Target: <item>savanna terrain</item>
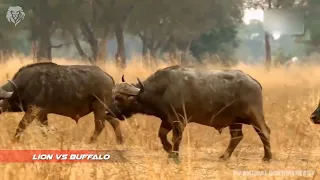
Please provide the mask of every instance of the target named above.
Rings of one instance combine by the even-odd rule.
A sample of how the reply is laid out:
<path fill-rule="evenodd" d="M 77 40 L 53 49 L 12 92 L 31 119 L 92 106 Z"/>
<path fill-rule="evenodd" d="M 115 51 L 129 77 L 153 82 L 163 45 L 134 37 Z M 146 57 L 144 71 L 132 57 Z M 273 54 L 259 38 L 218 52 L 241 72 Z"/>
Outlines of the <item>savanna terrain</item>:
<path fill-rule="evenodd" d="M 320 66 L 314 66 L 282 68 L 272 68 L 270 72 L 266 72 L 263 66 L 252 66 L 241 65 L 234 67 L 244 71 L 256 78 L 263 85 L 265 118 L 271 130 L 271 146 L 273 154 L 273 159 L 270 163 L 266 163 L 261 160 L 263 153 L 263 146 L 259 137 L 251 126 L 243 126 L 244 138 L 228 161 L 219 161 L 219 156 L 223 153 L 229 142 L 229 131 L 227 127 L 221 134 L 213 128 L 195 124 L 188 124 L 184 132 L 181 148 L 181 164 L 176 164 L 169 161 L 157 136 L 160 120 L 150 116 L 137 115 L 121 123 L 125 141 L 123 145 L 117 145 L 112 127 L 108 123 L 96 143 L 92 144 L 87 143 L 94 130 L 93 115 L 91 114 L 81 119 L 77 125 L 72 119 L 56 115 L 49 115 L 49 124 L 50 130 L 47 137 L 42 136 L 41 130 L 35 121 L 26 129 L 19 143 L 12 143 L 11 139 L 24 113 L 5 113 L 0 116 L 0 149 L 94 149 L 125 150 L 122 155 L 129 161 L 123 161 L 99 163 L 0 163 L 0 179 L 5 180 L 86 180 L 95 179 L 99 180 L 106 179 L 120 180 L 131 179 L 144 180 L 156 179 L 177 180 L 242 179 L 320 179 L 320 174 L 313 177 L 268 176 L 252 177 L 237 176 L 233 175 L 233 170 L 320 170 L 320 127 L 311 123 L 309 116 L 317 106 L 320 94 Z M 121 81 L 121 77 L 124 73 L 126 81 L 136 82 L 136 76 L 143 80 L 155 70 L 148 70 L 138 63 L 131 62 L 123 73 L 118 71 L 113 64 L 105 64 L 100 67 L 112 75 L 117 83 Z M 20 67 L 32 62 L 31 59 L 14 57 L 5 64 L 0 64 L 0 78 L 1 84 L 6 83 L 8 77 L 11 78 Z M 62 59 L 54 59 L 53 61 L 59 64 L 81 64 L 74 61 Z M 162 64 L 159 68 L 167 66 Z"/>

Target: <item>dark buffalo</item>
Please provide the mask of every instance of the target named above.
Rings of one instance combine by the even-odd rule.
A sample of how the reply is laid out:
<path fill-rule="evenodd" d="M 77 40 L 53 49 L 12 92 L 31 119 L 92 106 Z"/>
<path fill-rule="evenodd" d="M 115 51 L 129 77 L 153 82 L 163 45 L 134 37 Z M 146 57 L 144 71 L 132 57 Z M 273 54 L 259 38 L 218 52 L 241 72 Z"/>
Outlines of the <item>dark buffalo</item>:
<path fill-rule="evenodd" d="M 165 151 L 169 153 L 169 157 L 179 160 L 179 147 L 182 137 L 183 131 L 186 125 L 185 120 L 188 120 L 188 123 L 192 122 L 213 127 L 221 133 L 222 129 L 228 126 L 230 131 L 231 139 L 225 153 L 219 157 L 225 160 L 229 159 L 235 148 L 243 138 L 242 127 L 243 124 L 252 125 L 262 141 L 264 146 L 264 155 L 263 160 L 268 161 L 272 159 L 272 155 L 270 147 L 270 131 L 264 119 L 262 89 L 261 85 L 254 79 L 250 76 L 239 70 L 202 70 L 191 67 L 172 66 L 157 71 L 143 82 L 138 79 L 138 83 L 134 85 L 124 81 L 114 87 L 113 92 L 114 103 L 112 111 L 116 114 L 117 118 L 124 120 L 123 116 L 128 118 L 137 113 L 156 116 L 161 119 L 161 125 L 158 134 Z M 167 139 L 167 134 L 173 129 L 173 148 Z"/>
<path fill-rule="evenodd" d="M 311 115 L 310 117 L 311 121 L 315 124 L 320 124 L 320 102 L 319 100 L 318 106 Z"/>
<path fill-rule="evenodd" d="M 95 129 L 90 141 L 94 143 L 104 127 L 104 120 L 109 121 L 114 129 L 118 143 L 122 143 L 122 137 L 119 125 L 119 121 L 110 117 L 106 117 L 105 110 L 112 101 L 112 89 L 115 84 L 113 78 L 98 67 L 94 66 L 78 65 L 64 66 L 49 62 L 32 64 L 20 68 L 11 80 L 0 88 L 0 106 L 2 111 L 15 112 L 26 112 L 20 122 L 16 131 L 14 140 L 19 140 L 21 134 L 30 123 L 37 117 L 42 126 L 48 126 L 48 120 L 47 115 L 51 113 L 60 115 L 72 118 L 77 123 L 80 118 L 92 112 L 94 113 Z"/>

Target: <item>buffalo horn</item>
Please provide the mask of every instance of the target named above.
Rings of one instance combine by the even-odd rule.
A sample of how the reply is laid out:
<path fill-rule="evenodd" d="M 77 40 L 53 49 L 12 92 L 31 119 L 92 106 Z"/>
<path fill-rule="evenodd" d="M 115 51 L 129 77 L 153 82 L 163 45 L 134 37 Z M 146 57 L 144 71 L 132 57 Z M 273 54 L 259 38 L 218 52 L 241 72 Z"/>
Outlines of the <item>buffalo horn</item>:
<path fill-rule="evenodd" d="M 140 89 L 130 84 L 121 84 L 115 88 L 114 90 L 115 94 L 117 92 L 124 94 L 131 95 L 138 95 L 140 90 Z"/>
<path fill-rule="evenodd" d="M 125 92 L 126 94 L 131 95 L 138 95 L 140 90 L 140 89 L 133 86 L 129 86 L 127 90 L 129 91 Z"/>
<path fill-rule="evenodd" d="M 4 90 L 1 88 L 0 89 L 0 98 L 10 98 L 12 96 L 13 92 L 8 92 Z"/>
<path fill-rule="evenodd" d="M 125 82 L 124 78 L 124 74 L 122 77 L 122 82 Z"/>
<path fill-rule="evenodd" d="M 145 92 L 144 91 L 144 87 L 142 83 L 138 77 L 137 79 L 140 86 L 140 88 L 141 88 L 139 93 Z"/>

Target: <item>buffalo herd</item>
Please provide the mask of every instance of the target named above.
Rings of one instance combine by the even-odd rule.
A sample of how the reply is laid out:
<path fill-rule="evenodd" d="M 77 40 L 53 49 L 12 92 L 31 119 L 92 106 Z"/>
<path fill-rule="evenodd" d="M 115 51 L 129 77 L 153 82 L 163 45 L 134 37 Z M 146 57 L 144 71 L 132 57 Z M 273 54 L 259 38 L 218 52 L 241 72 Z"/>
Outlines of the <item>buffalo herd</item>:
<path fill-rule="evenodd" d="M 124 143 L 119 123 L 137 113 L 153 116 L 158 118 L 162 121 L 158 131 L 158 136 L 169 158 L 179 161 L 179 149 L 184 129 L 188 123 L 196 123 L 212 127 L 221 133 L 225 127 L 229 127 L 230 135 L 229 145 L 220 157 L 223 161 L 229 159 L 235 149 L 243 138 L 242 128 L 243 124 L 252 125 L 263 143 L 264 151 L 263 161 L 270 161 L 272 157 L 270 142 L 270 130 L 265 121 L 263 106 L 262 86 L 257 80 L 240 70 L 212 70 L 188 66 L 184 67 L 178 65 L 160 69 L 143 81 L 138 78 L 135 84 L 126 82 L 122 75 L 122 82 L 116 83 L 112 77 L 97 66 L 85 65 L 60 65 L 50 62 L 45 62 L 26 65 L 19 69 L 12 79 L 0 87 L 0 112 L 24 112 L 24 115 L 18 126 L 13 140 L 18 141 L 21 134 L 34 119 L 38 120 L 42 126 L 48 126 L 48 113 L 56 114 L 72 118 L 77 122 L 82 117 L 92 112 L 94 116 L 95 129 L 89 143 L 94 143 L 104 128 L 106 120 L 112 125 L 118 144 Z M 310 117 L 313 123 L 320 124 L 320 104 Z M 167 135 L 172 129 L 172 143 L 168 142 Z"/>

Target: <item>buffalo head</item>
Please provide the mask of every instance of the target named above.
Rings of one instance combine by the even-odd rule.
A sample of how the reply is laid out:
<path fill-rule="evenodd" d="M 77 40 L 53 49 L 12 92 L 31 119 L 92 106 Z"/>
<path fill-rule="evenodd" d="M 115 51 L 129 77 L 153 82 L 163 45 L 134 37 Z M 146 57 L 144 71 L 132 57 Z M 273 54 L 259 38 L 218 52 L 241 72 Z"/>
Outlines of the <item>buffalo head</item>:
<path fill-rule="evenodd" d="M 113 93 L 113 101 L 119 113 L 124 116 L 128 118 L 135 112 L 139 106 L 138 99 L 139 99 L 139 95 L 144 91 L 144 87 L 139 78 L 137 78 L 140 88 L 139 88 L 135 85 L 124 81 L 124 77 L 122 75 L 122 82 L 118 84 L 116 84 L 112 91 Z"/>
<path fill-rule="evenodd" d="M 311 115 L 310 117 L 311 121 L 315 124 L 320 124 L 320 102 L 319 100 L 318 106 Z"/>
<path fill-rule="evenodd" d="M 9 105 L 8 100 L 11 96 L 12 98 L 12 96 L 14 92 L 9 92 L 0 87 L 0 114 L 4 111 L 8 110 L 10 106 Z M 11 81 L 8 82 L 13 83 L 14 87 L 16 85 Z"/>

